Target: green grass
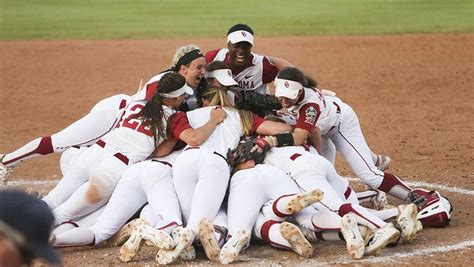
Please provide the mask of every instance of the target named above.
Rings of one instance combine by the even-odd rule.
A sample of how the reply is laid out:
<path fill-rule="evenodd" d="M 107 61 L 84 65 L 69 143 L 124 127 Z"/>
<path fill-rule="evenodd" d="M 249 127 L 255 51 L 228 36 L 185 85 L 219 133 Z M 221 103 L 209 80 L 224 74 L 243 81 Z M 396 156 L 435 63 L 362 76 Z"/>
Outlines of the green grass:
<path fill-rule="evenodd" d="M 0 0 L 0 40 L 31 39 L 112 39 L 213 36 L 223 36 L 231 25 L 241 22 L 251 25 L 258 36 L 293 35 L 326 35 L 449 32 L 472 32 L 474 28 L 474 0 L 310 0 L 233 0 L 129 0 Z"/>

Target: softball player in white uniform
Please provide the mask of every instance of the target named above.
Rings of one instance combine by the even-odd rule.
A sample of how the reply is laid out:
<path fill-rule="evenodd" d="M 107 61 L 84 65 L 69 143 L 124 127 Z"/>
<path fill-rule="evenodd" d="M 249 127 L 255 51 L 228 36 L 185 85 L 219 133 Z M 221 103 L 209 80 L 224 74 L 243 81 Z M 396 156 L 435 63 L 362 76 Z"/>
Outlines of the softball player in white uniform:
<path fill-rule="evenodd" d="M 117 128 L 103 137 L 80 156 L 67 172 L 65 176 L 51 192 L 43 199 L 54 212 L 57 224 L 86 215 L 105 203 L 111 194 L 121 176 L 129 165 L 147 158 L 155 149 L 156 145 L 163 141 L 164 132 L 159 133 L 166 127 L 166 120 L 174 111 L 171 107 L 177 107 L 184 99 L 184 93 L 190 92 L 190 88 L 186 86 L 184 78 L 177 74 L 171 73 L 160 79 L 160 92 L 148 102 L 138 100 L 131 103 L 127 108 Z M 162 121 L 153 121 L 149 118 L 162 118 Z M 171 106 L 162 105 L 164 103 Z"/>
<path fill-rule="evenodd" d="M 320 133 L 312 136 L 323 136 L 329 138 L 351 167 L 354 172 L 361 180 L 372 188 L 380 190 L 405 201 L 409 200 L 408 195 L 412 190 L 397 177 L 389 173 L 380 171 L 374 164 L 371 153 L 362 133 L 358 119 L 354 111 L 337 97 L 323 96 L 318 89 L 303 87 L 307 83 L 304 74 L 296 68 L 291 67 L 283 70 L 279 73 L 275 83 L 276 95 L 283 107 L 282 113 L 294 120 L 295 130 L 290 138 L 292 144 L 301 145 L 315 131 Z M 321 139 L 316 139 L 316 147 L 320 150 Z M 272 139 L 271 143 L 277 143 L 276 139 Z"/>
<path fill-rule="evenodd" d="M 298 147 L 286 147 L 282 148 L 275 148 L 270 151 L 265 158 L 264 162 L 272 165 L 280 169 L 289 175 L 303 192 L 318 188 L 324 192 L 324 196 L 321 201 L 313 205 L 317 210 L 325 210 L 334 212 L 342 217 L 349 213 L 353 215 L 358 224 L 362 225 L 374 230 L 393 226 L 386 223 L 372 212 L 358 204 L 357 198 L 349 186 L 348 181 L 338 175 L 333 165 L 326 159 L 322 156 L 310 153 Z M 415 233 L 422 229 L 421 223 L 416 221 L 416 206 L 412 204 L 407 206 L 403 205 L 390 211 L 393 217 L 400 215 L 397 221 L 401 229 L 402 238 L 407 241 L 413 239 Z M 298 214 L 295 218 L 301 225 L 314 231 L 314 220 L 311 215 L 307 216 Z M 355 249 L 348 248 L 350 253 L 359 253 Z M 359 255 L 354 258 L 359 258 L 363 255 Z M 374 249 L 371 248 L 367 251 L 369 252 Z M 383 212 L 386 217 L 387 212 Z"/>
<path fill-rule="evenodd" d="M 56 235 L 55 246 L 72 246 L 95 245 L 100 243 L 108 239 L 119 230 L 134 213 L 148 201 L 155 217 L 158 217 L 152 220 L 157 224 L 152 226 L 160 230 L 165 230 L 169 235 L 172 229 L 166 229 L 181 224 L 181 219 L 179 205 L 172 184 L 172 173 L 171 168 L 174 160 L 180 152 L 175 152 L 166 157 L 149 160 L 137 163 L 131 166 L 123 175 L 106 206 L 104 212 L 99 216 L 94 224 L 89 227 L 79 227 Z M 161 232 L 156 232 L 157 242 L 158 245 L 164 238 Z"/>
<path fill-rule="evenodd" d="M 206 82 L 204 78 L 206 62 L 204 56 L 198 46 L 194 45 L 187 45 L 177 49 L 172 61 L 172 66 L 167 70 L 151 78 L 146 85 L 147 90 L 145 92 L 141 92 L 140 98 L 153 94 L 153 88 L 157 88 L 153 84 L 157 82 L 165 73 L 174 72 L 181 74 L 186 79 L 186 83 L 193 89 L 193 94 L 187 95 L 184 103 L 179 109 L 183 111 L 187 111 L 195 109 L 199 107 L 196 96 L 195 91 L 202 87 Z"/>
<path fill-rule="evenodd" d="M 127 170 L 118 184 L 103 214 L 98 218 L 97 223 L 89 228 L 80 227 L 56 236 L 56 246 L 78 246 L 91 244 L 98 244 L 112 236 L 136 211 L 148 201 L 154 218 L 148 218 L 148 224 L 134 227 L 140 227 L 140 231 L 121 248 L 120 256 L 123 261 L 130 261 L 139 250 L 142 238 L 151 241 L 160 248 L 169 248 L 165 232 L 169 235 L 173 228 L 182 224 L 180 210 L 173 186 L 171 168 L 180 152 L 176 151 L 169 156 L 136 163 Z M 219 108 L 211 111 L 210 120 L 197 130 L 191 128 L 183 129 L 172 126 L 179 120 L 179 116 L 173 116 L 169 122 L 171 134 L 175 140 L 179 139 L 194 144 L 203 142 L 220 122 L 225 118 L 225 112 Z M 152 222 L 151 227 L 147 226 Z"/>
<path fill-rule="evenodd" d="M 35 139 L 24 146 L 10 153 L 4 155 L 0 155 L 0 181 L 6 182 L 7 175 L 12 172 L 14 167 L 21 162 L 29 159 L 53 153 L 63 152 L 71 147 L 86 147 L 92 145 L 101 137 L 115 127 L 122 113 L 130 99 L 130 96 L 123 94 L 119 94 L 104 99 L 100 101 L 83 117 L 59 132 L 52 135 Z"/>
<path fill-rule="evenodd" d="M 52 153 L 62 152 L 71 147 L 87 147 L 93 144 L 101 137 L 115 127 L 126 106 L 130 100 L 130 95 L 119 94 L 102 100 L 95 105 L 89 113 L 63 130 L 50 136 L 35 139 L 24 146 L 10 153 L 3 155 L 0 154 L 0 182 L 6 183 L 7 176 L 12 172 L 15 165 L 25 160 Z M 132 96 L 132 99 L 139 100 L 149 100 L 156 93 L 157 83 L 160 78 L 166 73 L 170 71 L 174 71 L 185 77 L 188 85 L 194 89 L 198 87 L 204 75 L 205 58 L 197 46 L 193 45 L 187 45 L 177 49 L 172 61 L 172 68 L 155 76 L 146 84 L 145 89 Z M 192 94 L 187 96 L 186 105 L 187 110 L 197 108 L 196 101 Z M 73 155 L 78 151 L 74 150 L 68 153 L 67 157 L 77 157 L 79 154 Z"/>
<path fill-rule="evenodd" d="M 205 55 L 207 64 L 213 61 L 224 61 L 229 65 L 232 71 L 233 77 L 238 82 L 238 89 L 245 91 L 251 90 L 263 94 L 271 94 L 267 85 L 275 79 L 277 72 L 287 66 L 291 66 L 289 63 L 281 59 L 259 55 L 251 52 L 254 41 L 253 31 L 248 25 L 242 24 L 238 24 L 233 26 L 229 29 L 227 38 L 228 44 L 228 48 L 209 51 Z"/>
<path fill-rule="evenodd" d="M 178 158 L 173 169 L 173 178 L 175 188 L 183 214 L 183 218 L 187 225 L 181 232 L 181 236 L 177 246 L 173 251 L 160 251 L 158 259 L 159 264 L 167 264 L 174 261 L 183 249 L 191 244 L 195 238 L 199 234 L 200 222 L 204 219 L 211 221 L 216 215 L 220 207 L 227 188 L 229 177 L 229 169 L 225 156 L 228 150 L 237 146 L 241 136 L 252 131 L 257 133 L 280 132 L 286 131 L 290 128 L 285 124 L 266 121 L 248 112 L 237 111 L 232 108 L 226 93 L 220 89 L 210 88 L 213 94 L 206 94 L 209 100 L 209 107 L 194 110 L 186 113 L 187 121 L 192 128 L 198 128 L 209 118 L 209 114 L 214 105 L 222 105 L 227 114 L 226 119 L 219 125 L 205 142 L 198 146 L 187 146 Z M 182 127 L 187 127 L 185 120 Z"/>
<path fill-rule="evenodd" d="M 140 91 L 132 98 L 138 100 L 149 100 L 156 92 L 158 81 L 166 74 L 172 72 L 177 72 L 186 78 L 187 83 L 196 86 L 202 77 L 203 64 L 204 58 L 197 46 L 190 45 L 178 48 L 173 60 L 173 67 L 168 71 L 163 72 L 155 76 L 144 86 L 144 90 Z M 112 220 L 109 212 L 100 218 L 107 218 L 102 220 L 110 223 L 105 227 L 101 227 L 95 226 L 95 240 L 96 244 L 110 237 L 110 233 L 114 233 L 123 223 L 130 216 L 119 216 Z M 57 240 L 60 246 L 82 245 L 86 243 L 90 243 L 87 237 L 84 242 L 77 242 L 76 233 L 80 233 L 84 229 L 75 229 L 72 233 L 62 234 Z M 151 162 L 142 162 L 134 165 L 124 176 L 127 177 L 133 177 L 138 175 L 137 171 L 144 168 L 147 169 L 146 173 L 157 172 L 160 166 Z M 177 225 L 181 225 L 181 218 L 174 223 L 165 223 L 171 227 Z M 196 142 L 196 136 L 190 136 L 187 141 L 190 142 Z M 137 209 L 127 208 L 124 213 L 132 213 Z M 133 188 L 133 186 L 127 187 L 121 186 L 121 182 L 118 188 Z M 218 114 L 220 112 L 217 110 L 212 112 Z M 114 207 L 122 205 L 113 204 Z M 131 179 L 125 179 L 124 183 Z M 158 160 L 153 160 L 153 162 L 158 162 Z M 92 236 L 90 234 L 82 236 Z M 221 117 L 224 112 L 221 111 Z M 109 210 L 114 210 L 114 208 L 110 208 Z M 118 203 L 117 199 L 114 203 Z M 109 224 L 113 221 L 113 225 Z M 174 193 L 174 189 L 171 191 Z M 154 214 L 152 212 L 148 214 Z M 153 218 L 147 218 L 151 220 Z M 175 137 L 179 138 L 180 136 Z"/>
<path fill-rule="evenodd" d="M 321 199 L 323 194 L 317 190 L 302 194 L 296 184 L 284 173 L 280 170 L 270 165 L 264 164 L 255 165 L 255 161 L 252 160 L 236 166 L 238 170 L 232 176 L 229 187 L 228 210 L 229 240 L 223 248 L 220 254 L 220 259 L 221 263 L 227 264 L 235 260 L 239 253 L 250 242 L 250 234 L 256 223 L 260 210 L 264 204 L 271 200 L 277 200 L 272 207 L 277 213 L 289 215 L 299 211 Z M 299 229 L 294 225 L 288 223 L 282 224 L 277 223 L 272 227 L 265 227 L 256 233 L 256 237 L 263 240 L 272 245 L 277 245 L 281 248 L 294 249 L 297 253 L 306 257 L 310 257 L 313 253 L 311 245 L 307 242 Z"/>

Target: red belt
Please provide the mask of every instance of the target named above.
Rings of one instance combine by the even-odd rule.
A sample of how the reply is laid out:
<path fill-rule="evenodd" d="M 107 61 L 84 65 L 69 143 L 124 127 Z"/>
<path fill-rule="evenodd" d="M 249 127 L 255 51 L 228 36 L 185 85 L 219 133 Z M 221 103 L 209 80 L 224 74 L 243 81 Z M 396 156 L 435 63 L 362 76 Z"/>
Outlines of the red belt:
<path fill-rule="evenodd" d="M 114 153 L 116 154 L 112 155 L 121 161 L 125 164 L 128 165 L 129 161 L 128 157 L 127 157 L 121 153 Z M 106 144 L 104 141 L 100 140 L 99 140 L 95 143 L 98 145 L 103 148 L 107 145 Z"/>

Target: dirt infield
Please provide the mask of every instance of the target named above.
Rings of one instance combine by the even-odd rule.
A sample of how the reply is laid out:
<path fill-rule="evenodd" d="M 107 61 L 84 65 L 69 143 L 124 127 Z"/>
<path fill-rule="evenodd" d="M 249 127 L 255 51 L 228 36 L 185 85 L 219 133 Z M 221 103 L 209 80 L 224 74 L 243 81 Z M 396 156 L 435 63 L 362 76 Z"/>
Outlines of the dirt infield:
<path fill-rule="evenodd" d="M 452 224 L 444 229 L 427 229 L 411 244 L 386 249 L 379 257 L 367 257 L 365 264 L 392 263 L 406 263 L 437 265 L 466 265 L 474 259 L 473 193 L 474 185 L 474 90 L 473 86 L 474 68 L 474 34 L 432 34 L 428 35 L 399 35 L 381 36 L 256 38 L 254 52 L 284 58 L 311 74 L 318 80 L 322 88 L 332 89 L 357 112 L 366 140 L 375 152 L 387 154 L 392 158 L 391 171 L 406 180 L 463 188 L 469 191 L 439 190 L 455 204 Z M 225 46 L 225 38 L 215 39 L 122 40 L 114 41 L 28 41 L 0 42 L 1 81 L 0 88 L 0 153 L 8 152 L 39 136 L 50 135 L 82 116 L 100 99 L 120 92 L 130 94 L 134 93 L 141 79 L 145 80 L 168 67 L 176 47 L 190 43 L 198 44 L 204 51 Z M 353 263 L 341 243 L 318 242 L 315 246 L 315 258 L 304 260 L 291 253 L 270 248 L 260 244 L 243 253 L 241 264 L 334 264 Z M 98 265 L 119 264 L 118 248 L 100 247 L 100 248 L 61 249 L 65 264 Z M 60 179 L 57 154 L 23 163 L 16 168 L 12 180 Z M 146 248 L 137 259 L 153 265 L 155 253 L 151 248 Z M 353 176 L 340 160 L 336 166 L 342 174 Z M 206 264 L 202 253 L 196 263 Z M 449 251 L 450 247 L 462 249 Z"/>

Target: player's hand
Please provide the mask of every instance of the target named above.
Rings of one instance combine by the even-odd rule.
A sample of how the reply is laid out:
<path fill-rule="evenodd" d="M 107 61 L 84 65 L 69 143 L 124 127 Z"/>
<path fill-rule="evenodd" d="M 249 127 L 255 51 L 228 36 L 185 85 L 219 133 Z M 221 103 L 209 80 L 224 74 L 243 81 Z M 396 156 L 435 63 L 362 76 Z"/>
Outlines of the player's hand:
<path fill-rule="evenodd" d="M 251 150 L 255 151 L 257 148 L 259 152 L 262 151 L 269 151 L 271 148 L 276 146 L 276 144 L 273 136 L 268 136 L 264 137 L 259 137 L 254 140 L 255 145 L 253 149 Z"/>
<path fill-rule="evenodd" d="M 225 120 L 225 119 L 227 115 L 225 111 L 221 108 L 216 108 L 212 110 L 211 111 L 211 115 L 210 113 L 211 120 L 218 124 Z"/>

